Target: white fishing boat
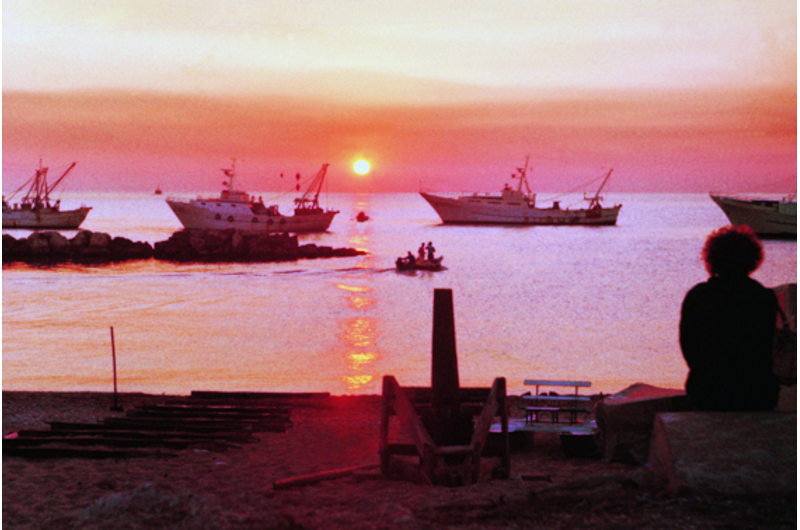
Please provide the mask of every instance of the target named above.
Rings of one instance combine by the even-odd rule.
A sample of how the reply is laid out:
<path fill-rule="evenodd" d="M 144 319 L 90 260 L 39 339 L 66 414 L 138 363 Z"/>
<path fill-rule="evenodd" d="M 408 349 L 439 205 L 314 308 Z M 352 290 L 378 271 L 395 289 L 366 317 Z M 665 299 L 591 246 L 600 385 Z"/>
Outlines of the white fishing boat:
<path fill-rule="evenodd" d="M 235 161 L 232 168 L 222 170 L 228 179 L 219 197 L 201 197 L 187 201 L 170 198 L 166 201 L 181 223 L 187 229 L 233 229 L 249 232 L 275 232 L 298 233 L 323 232 L 327 230 L 338 211 L 320 208 L 318 200 L 329 164 L 325 164 L 312 180 L 305 194 L 294 200 L 295 206 L 293 215 L 282 215 L 277 205 L 265 206 L 261 199 L 257 200 L 246 192 L 236 188 Z"/>
<path fill-rule="evenodd" d="M 445 224 L 492 224 L 515 225 L 615 225 L 621 206 L 604 207 L 601 203 L 602 198 L 600 194 L 611 176 L 611 169 L 601 177 L 602 181 L 595 195 L 583 195 L 589 203 L 587 208 L 575 209 L 561 208 L 559 201 L 554 201 L 549 208 L 536 207 L 536 195 L 532 193 L 527 181 L 527 174 L 529 157 L 526 157 L 525 166 L 519 169 L 511 177 L 519 180 L 516 190 L 507 184 L 500 194 L 482 194 L 462 195 L 454 198 L 420 191 L 421 196 L 431 205 Z M 527 192 L 522 191 L 524 185 Z"/>
<path fill-rule="evenodd" d="M 797 201 L 796 194 L 791 194 L 779 200 L 721 194 L 713 192 L 709 194 L 711 198 L 722 210 L 733 225 L 748 225 L 760 236 L 797 236 Z"/>
<path fill-rule="evenodd" d="M 60 177 L 52 185 L 47 182 L 48 167 L 42 167 L 40 162 L 40 166 L 29 180 L 7 198 L 4 196 L 2 202 L 2 225 L 4 229 L 11 229 L 15 228 L 36 230 L 43 229 L 77 229 L 86 218 L 91 207 L 83 206 L 73 210 L 60 210 L 60 199 L 51 200 L 51 195 L 59 184 L 63 182 L 69 172 L 76 166 L 77 162 L 72 163 Z M 10 203 L 14 196 L 27 186 L 28 190 L 19 203 Z"/>

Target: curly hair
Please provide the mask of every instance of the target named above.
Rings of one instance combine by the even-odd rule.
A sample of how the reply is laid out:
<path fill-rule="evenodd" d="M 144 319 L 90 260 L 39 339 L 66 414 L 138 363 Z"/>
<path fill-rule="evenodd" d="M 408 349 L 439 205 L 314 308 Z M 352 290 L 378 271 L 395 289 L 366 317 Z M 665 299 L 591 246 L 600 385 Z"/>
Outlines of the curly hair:
<path fill-rule="evenodd" d="M 763 245 L 753 230 L 746 225 L 738 226 L 725 226 L 713 232 L 709 235 L 703 248 L 702 254 L 707 270 L 711 275 L 726 276 L 742 275 L 747 276 L 759 268 L 764 258 Z"/>

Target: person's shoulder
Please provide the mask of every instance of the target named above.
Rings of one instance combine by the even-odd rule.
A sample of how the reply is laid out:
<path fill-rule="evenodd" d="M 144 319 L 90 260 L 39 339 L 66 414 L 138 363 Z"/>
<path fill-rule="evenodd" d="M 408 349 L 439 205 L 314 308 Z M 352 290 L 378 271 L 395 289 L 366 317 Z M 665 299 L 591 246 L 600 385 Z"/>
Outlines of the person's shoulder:
<path fill-rule="evenodd" d="M 748 276 L 745 283 L 746 287 L 754 292 L 760 293 L 763 295 L 769 297 L 774 297 L 775 295 L 774 290 L 770 288 L 766 287 L 758 281 Z"/>
<path fill-rule="evenodd" d="M 695 307 L 703 304 L 712 297 L 713 287 L 709 282 L 702 282 L 693 286 L 686 294 L 682 304 L 684 308 L 691 307 Z"/>
<path fill-rule="evenodd" d="M 687 293 L 686 297 L 693 296 L 698 296 L 711 291 L 714 290 L 714 286 L 710 278 L 709 281 L 699 283 L 693 286 Z"/>

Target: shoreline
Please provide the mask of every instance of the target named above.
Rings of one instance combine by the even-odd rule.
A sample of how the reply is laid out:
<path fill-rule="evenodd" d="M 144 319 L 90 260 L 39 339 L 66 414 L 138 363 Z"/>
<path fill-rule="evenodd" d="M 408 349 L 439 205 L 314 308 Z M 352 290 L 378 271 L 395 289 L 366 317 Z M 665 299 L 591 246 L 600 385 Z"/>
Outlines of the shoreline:
<path fill-rule="evenodd" d="M 164 450 L 145 457 L 104 459 L 76 458 L 37 459 L 3 455 L 3 528 L 173 528 L 334 528 L 363 529 L 394 528 L 685 528 L 689 522 L 699 527 L 747 525 L 753 527 L 796 528 L 796 497 L 735 498 L 704 495 L 672 497 L 647 487 L 647 468 L 586 458 L 566 458 L 557 436 L 537 435 L 534 439 L 512 444 L 511 477 L 455 488 L 428 486 L 384 478 L 377 469 L 381 395 L 331 396 L 314 400 L 291 400 L 291 427 L 284 432 L 257 432 L 252 443 L 235 444 L 221 451 L 202 449 Z M 47 429 L 49 420 L 91 422 L 125 413 L 134 407 L 182 397 L 136 393 L 117 394 L 124 412 L 112 412 L 113 393 L 3 391 L 3 435 L 23 429 Z M 355 466 L 363 467 L 342 477 L 280 490 L 274 488 L 276 481 Z"/>

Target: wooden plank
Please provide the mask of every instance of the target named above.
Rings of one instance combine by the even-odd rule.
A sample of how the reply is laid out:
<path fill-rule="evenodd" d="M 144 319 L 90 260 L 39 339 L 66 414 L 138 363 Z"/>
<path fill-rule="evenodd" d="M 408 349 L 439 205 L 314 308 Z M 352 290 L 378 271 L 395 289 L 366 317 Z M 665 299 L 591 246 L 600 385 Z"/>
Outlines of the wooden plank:
<path fill-rule="evenodd" d="M 591 381 L 571 381 L 549 380 L 525 380 L 524 383 L 525 385 L 534 386 L 561 386 L 584 387 L 591 387 Z"/>
<path fill-rule="evenodd" d="M 235 437 L 245 434 L 250 435 L 251 431 L 240 425 L 236 427 L 215 425 L 199 426 L 194 426 L 146 425 L 119 424 L 109 423 L 93 424 L 89 423 L 85 424 L 68 422 L 55 422 L 48 422 L 52 430 L 112 430 L 135 431 L 179 432 L 214 433 L 225 433 Z"/>
<path fill-rule="evenodd" d="M 198 412 L 221 413 L 240 413 L 261 414 L 290 415 L 292 408 L 284 405 L 278 405 L 266 406 L 262 405 L 238 406 L 219 404 L 220 405 L 212 404 L 213 405 L 186 403 L 188 404 L 167 404 L 143 405 L 136 407 L 136 410 L 146 411 L 167 412 L 186 412 L 191 413 Z"/>
<path fill-rule="evenodd" d="M 103 449 L 74 448 L 66 447 L 7 447 L 3 443 L 3 456 L 16 456 L 20 457 L 41 459 L 48 458 L 82 458 L 97 459 L 120 458 L 153 457 L 166 458 L 177 457 L 177 454 L 150 450 L 125 450 Z"/>
<path fill-rule="evenodd" d="M 384 450 L 388 453 L 392 455 L 415 456 L 420 456 L 415 445 L 413 444 L 409 444 L 391 443 L 386 446 Z"/>
<path fill-rule="evenodd" d="M 482 387 L 460 387 L 461 397 L 461 406 L 470 403 L 485 403 L 490 392 L 490 388 Z M 433 395 L 431 387 L 403 387 L 409 400 L 414 404 L 423 403 L 431 403 Z"/>
<path fill-rule="evenodd" d="M 499 385 L 499 380 L 496 380 L 491 389 L 486 403 L 473 431 L 472 444 L 476 448 L 479 456 L 486 443 L 491 425 L 498 412 L 499 406 L 498 397 Z"/>
<path fill-rule="evenodd" d="M 523 425 L 516 425 L 515 430 L 517 432 L 540 432 L 561 433 L 584 434 L 591 434 L 595 432 L 593 428 L 580 423 L 571 424 L 565 423 L 535 422 L 533 423 L 527 423 Z"/>
<path fill-rule="evenodd" d="M 353 474 L 355 472 L 378 468 L 378 464 L 366 464 L 339 469 L 320 472 L 301 476 L 278 480 L 273 483 L 274 490 L 283 490 L 294 487 L 317 483 L 323 481 L 337 479 Z"/>
<path fill-rule="evenodd" d="M 172 439 L 179 435 L 181 438 L 218 441 L 229 441 L 237 443 L 253 443 L 259 440 L 249 431 L 240 430 L 236 431 L 227 430 L 221 431 L 191 432 L 181 431 L 176 433 L 167 431 L 140 431 L 123 429 L 118 426 L 99 423 L 82 424 L 62 422 L 52 422 L 50 431 L 23 431 L 19 431 L 20 436 L 52 437 L 65 436 L 92 436 L 112 438 Z"/>
<path fill-rule="evenodd" d="M 284 414 L 232 412 L 195 411 L 185 410 L 187 411 L 133 410 L 128 413 L 126 417 L 132 418 L 175 419 L 179 420 L 184 419 L 202 419 L 218 421 L 239 421 L 243 420 L 270 421 L 280 421 L 285 422 L 289 421 L 289 416 Z"/>
<path fill-rule="evenodd" d="M 470 455 L 474 453 L 474 445 L 459 445 L 457 446 L 445 446 L 437 447 L 433 450 L 437 456 L 460 455 Z"/>
<path fill-rule="evenodd" d="M 82 437 L 70 436 L 45 438 L 37 437 L 26 438 L 3 439 L 3 445 L 13 448 L 24 447 L 36 447 L 57 445 L 70 446 L 103 446 L 125 448 L 159 447 L 178 450 L 194 447 L 212 448 L 216 451 L 221 451 L 227 448 L 228 444 L 219 440 L 187 439 L 129 438 L 86 436 Z"/>
<path fill-rule="evenodd" d="M 52 430 L 22 430 L 7 435 L 3 439 L 24 438 L 37 438 L 84 437 L 107 438 L 139 439 L 148 440 L 167 440 L 180 439 L 192 441 L 231 441 L 237 443 L 252 443 L 259 440 L 248 431 L 195 433 L 191 432 L 132 431 L 128 430 L 102 429 L 54 429 Z M 88 424 L 91 426 L 105 426 L 101 424 Z"/>
<path fill-rule="evenodd" d="M 542 394 L 540 395 L 521 396 L 525 400 L 541 400 L 564 401 L 581 401 L 588 402 L 592 400 L 592 396 L 570 395 L 550 395 Z"/>
<path fill-rule="evenodd" d="M 385 376 L 385 387 L 389 393 L 389 404 L 395 412 L 398 418 L 408 434 L 410 435 L 420 455 L 425 456 L 426 452 L 426 446 L 430 452 L 435 445 L 407 397 L 393 376 Z"/>
<path fill-rule="evenodd" d="M 104 424 L 136 426 L 136 430 L 172 430 L 214 428 L 221 429 L 225 428 L 232 429 L 249 429 L 255 432 L 259 429 L 266 428 L 286 428 L 288 422 L 284 420 L 267 419 L 249 420 L 223 420 L 199 418 L 177 418 L 125 417 L 112 417 L 102 420 Z"/>
<path fill-rule="evenodd" d="M 227 399 L 250 400 L 292 400 L 323 399 L 330 398 L 330 392 L 310 393 L 294 393 L 272 392 L 234 392 L 212 391 L 191 391 L 191 398 L 210 399 Z"/>

